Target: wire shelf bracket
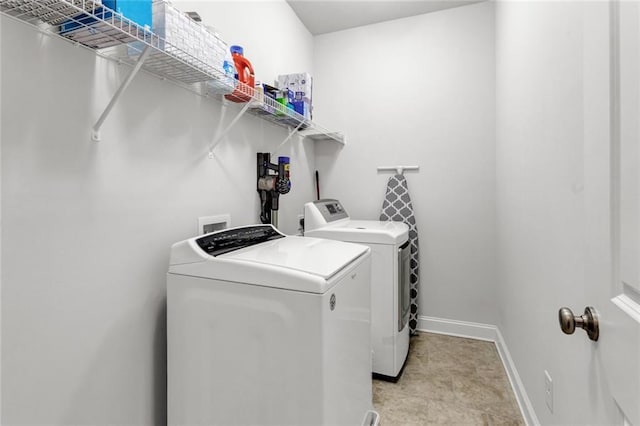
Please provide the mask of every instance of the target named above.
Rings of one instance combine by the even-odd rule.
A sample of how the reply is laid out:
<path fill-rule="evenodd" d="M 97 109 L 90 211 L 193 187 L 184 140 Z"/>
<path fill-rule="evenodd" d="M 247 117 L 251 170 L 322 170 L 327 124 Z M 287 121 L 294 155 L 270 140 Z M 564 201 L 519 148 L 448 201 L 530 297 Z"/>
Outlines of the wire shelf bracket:
<path fill-rule="evenodd" d="M 280 148 L 287 142 L 297 133 L 298 133 L 301 127 L 305 124 L 304 122 L 300 122 L 297 126 L 290 131 L 288 135 L 278 146 L 275 150 L 276 151 Z"/>
<path fill-rule="evenodd" d="M 250 104 L 248 101 L 239 112 L 221 133 L 216 136 L 212 142 L 210 147 L 209 154 L 209 158 L 213 158 L 213 152 L 215 148 L 222 140 L 226 135 L 234 126 L 236 124 L 249 108 Z M 223 100 L 224 104 L 229 101 Z"/>
<path fill-rule="evenodd" d="M 122 83 L 92 128 L 92 133 L 91 137 L 93 141 L 100 141 L 100 129 L 108 116 L 120 97 L 127 88 L 141 68 L 145 60 L 151 51 L 151 46 L 145 46 L 143 51 L 128 76 Z"/>

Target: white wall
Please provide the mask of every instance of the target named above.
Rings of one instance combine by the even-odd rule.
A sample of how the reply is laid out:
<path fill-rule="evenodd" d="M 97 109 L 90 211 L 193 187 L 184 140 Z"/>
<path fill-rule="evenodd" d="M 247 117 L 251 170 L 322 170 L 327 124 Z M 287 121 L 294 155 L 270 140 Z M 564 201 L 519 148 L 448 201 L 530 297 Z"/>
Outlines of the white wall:
<path fill-rule="evenodd" d="M 568 306 L 581 315 L 583 307 L 596 304 L 609 289 L 609 210 L 608 51 L 608 2 L 496 2 L 497 160 L 497 190 L 499 298 L 500 314 L 499 325 L 540 424 L 618 424 L 597 344 L 591 343 L 580 329 L 573 337 L 561 334 L 556 313 L 561 306 Z M 552 414 L 545 404 L 544 369 L 553 377 L 554 409 Z"/>
<path fill-rule="evenodd" d="M 488 2 L 317 36 L 315 40 L 314 119 L 333 130 L 344 131 L 348 143 L 342 149 L 326 144 L 316 144 L 316 160 L 320 174 L 322 197 L 341 199 L 352 218 L 378 219 L 389 174 L 379 174 L 376 167 L 388 165 L 420 165 L 420 172 L 406 172 L 419 228 L 421 278 L 420 315 L 493 324 L 497 321 L 495 297 L 495 118 L 493 4 Z"/>
<path fill-rule="evenodd" d="M 1 23 L 2 97 L 2 178 L 2 424 L 163 424 L 166 419 L 166 370 L 165 275 L 171 243 L 194 235 L 197 216 L 230 212 L 233 226 L 257 222 L 258 204 L 255 188 L 255 155 L 259 150 L 292 157 L 293 190 L 282 201 L 281 223 L 285 232 L 295 232 L 297 213 L 312 195 L 313 147 L 295 139 L 276 150 L 288 131 L 247 115 L 215 150 L 215 159 L 206 158 L 214 132 L 231 119 L 233 106 L 223 113 L 221 105 L 145 74 L 138 75 L 105 122 L 100 143 L 90 141 L 90 128 L 130 69 L 96 57 L 92 52 L 38 33 L 3 16 Z M 311 69 L 312 38 L 284 2 L 242 3 L 256 13 L 227 15 L 236 9 L 232 2 L 198 3 L 196 9 L 214 25 L 232 20 L 235 25 L 220 29 L 228 40 L 247 45 L 247 56 L 254 61 L 259 79 L 273 79 L 276 73 Z M 279 24 L 267 26 L 263 22 L 266 15 Z M 252 28 L 260 28 L 260 37 L 255 37 Z M 282 55 L 281 50 L 299 54 Z"/>
<path fill-rule="evenodd" d="M 2 182 L 2 147 L 0 142 L 0 424 L 2 417 L 2 388 L 1 384 L 2 376 L 2 340 L 1 336 L 2 324 L 2 319 L 3 315 L 2 310 L 2 255 L 1 257 L 2 249 L 2 198 L 1 194 Z M 0 84 L 0 141 L 1 143 L 2 127 L 2 115 L 1 100 L 3 99 L 2 94 L 2 84 Z M 0 81 L 2 81 L 2 58 L 0 54 Z M 1 44 L 2 31 L 0 31 L 0 46 Z"/>

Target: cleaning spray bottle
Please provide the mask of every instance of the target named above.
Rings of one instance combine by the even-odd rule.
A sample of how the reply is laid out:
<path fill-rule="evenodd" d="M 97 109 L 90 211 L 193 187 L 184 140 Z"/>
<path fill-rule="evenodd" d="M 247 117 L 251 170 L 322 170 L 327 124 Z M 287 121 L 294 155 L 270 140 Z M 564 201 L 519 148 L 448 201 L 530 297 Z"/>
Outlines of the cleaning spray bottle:
<path fill-rule="evenodd" d="M 218 79 L 207 81 L 207 92 L 213 94 L 223 94 L 225 95 L 233 93 L 236 88 L 236 71 L 233 59 L 231 53 L 228 51 L 222 65 L 223 76 Z"/>

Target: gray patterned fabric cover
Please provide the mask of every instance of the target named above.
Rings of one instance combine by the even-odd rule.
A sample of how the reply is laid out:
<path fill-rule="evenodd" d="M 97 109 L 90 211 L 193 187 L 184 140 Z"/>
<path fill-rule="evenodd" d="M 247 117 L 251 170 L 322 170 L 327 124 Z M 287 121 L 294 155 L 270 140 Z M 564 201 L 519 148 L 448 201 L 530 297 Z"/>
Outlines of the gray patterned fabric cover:
<path fill-rule="evenodd" d="M 389 179 L 387 186 L 385 198 L 383 202 L 380 218 L 381 221 L 394 221 L 403 222 L 407 224 L 409 228 L 410 258 L 410 266 L 411 270 L 410 281 L 410 315 L 409 320 L 410 334 L 415 334 L 417 326 L 418 307 L 417 303 L 419 280 L 418 234 L 412 205 L 408 189 L 407 181 L 403 175 L 396 174 Z"/>

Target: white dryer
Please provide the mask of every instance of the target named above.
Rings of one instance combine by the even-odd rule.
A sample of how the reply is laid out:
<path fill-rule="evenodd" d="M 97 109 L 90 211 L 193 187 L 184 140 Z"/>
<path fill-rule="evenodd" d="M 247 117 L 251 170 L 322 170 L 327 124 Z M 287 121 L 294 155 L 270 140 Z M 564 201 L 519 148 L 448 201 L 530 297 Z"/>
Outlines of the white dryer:
<path fill-rule="evenodd" d="M 410 249 L 408 239 L 408 226 L 401 222 L 366 220 L 352 220 L 338 200 L 326 199 L 305 204 L 304 219 L 304 236 L 315 237 L 365 244 L 370 247 L 372 252 L 371 310 L 372 314 L 372 342 L 373 358 L 372 373 L 379 378 L 396 381 L 400 376 L 407 357 L 409 345 L 410 283 Z"/>
<path fill-rule="evenodd" d="M 168 424 L 173 425 L 367 425 L 376 423 L 377 415 L 372 410 L 372 396 L 370 342 L 370 250 L 366 246 L 319 239 L 283 235 L 270 225 L 256 225 L 225 230 L 173 244 L 167 281 L 168 385 Z"/>

